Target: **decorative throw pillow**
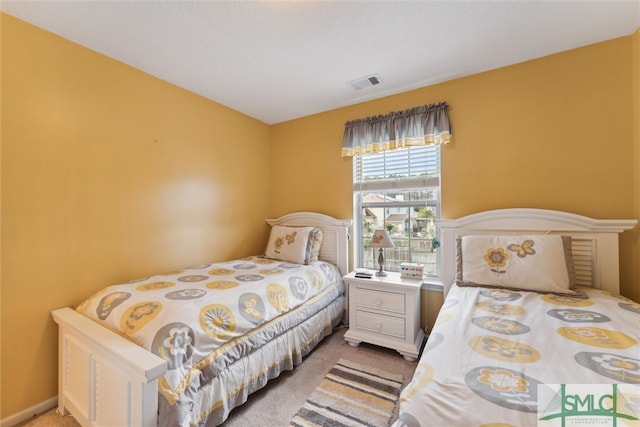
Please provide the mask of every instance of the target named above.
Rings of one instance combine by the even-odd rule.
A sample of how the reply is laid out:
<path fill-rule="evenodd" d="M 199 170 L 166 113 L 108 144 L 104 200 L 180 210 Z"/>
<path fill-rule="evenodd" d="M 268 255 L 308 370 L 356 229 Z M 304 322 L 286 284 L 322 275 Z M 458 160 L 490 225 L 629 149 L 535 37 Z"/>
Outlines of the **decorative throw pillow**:
<path fill-rule="evenodd" d="M 570 249 L 571 245 L 570 237 L 557 235 L 472 235 L 459 238 L 458 255 L 458 267 L 456 284 L 460 286 L 489 286 L 573 295 L 577 294 L 570 288 L 576 283 Z"/>
<path fill-rule="evenodd" d="M 274 259 L 300 264 L 308 264 L 310 261 L 316 227 L 291 227 L 275 225 L 271 230 L 270 236 L 264 256 Z"/>
<path fill-rule="evenodd" d="M 319 260 L 319 255 L 323 240 L 323 233 L 319 228 L 315 228 L 314 234 L 311 254 L 310 258 L 310 262 L 314 262 Z"/>

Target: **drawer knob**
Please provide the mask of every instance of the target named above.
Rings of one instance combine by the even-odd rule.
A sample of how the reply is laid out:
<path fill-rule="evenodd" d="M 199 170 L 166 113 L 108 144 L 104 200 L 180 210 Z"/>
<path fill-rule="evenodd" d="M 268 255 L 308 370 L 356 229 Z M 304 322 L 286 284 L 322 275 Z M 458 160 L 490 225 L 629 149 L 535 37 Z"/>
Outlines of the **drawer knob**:
<path fill-rule="evenodd" d="M 376 300 L 376 306 L 381 306 L 383 302 L 381 299 L 377 299 L 379 300 Z"/>
<path fill-rule="evenodd" d="M 375 324 L 377 330 L 381 330 L 382 328 L 382 324 L 383 323 L 379 322 L 377 324 L 376 322 L 376 326 Z"/>

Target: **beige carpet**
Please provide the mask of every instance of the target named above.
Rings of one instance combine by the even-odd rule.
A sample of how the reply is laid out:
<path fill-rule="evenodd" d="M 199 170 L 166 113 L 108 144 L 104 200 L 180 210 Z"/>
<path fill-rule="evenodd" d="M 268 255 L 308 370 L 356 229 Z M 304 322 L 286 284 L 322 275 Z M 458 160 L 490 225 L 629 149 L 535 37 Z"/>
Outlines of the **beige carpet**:
<path fill-rule="evenodd" d="M 36 417 L 32 420 L 19 424 L 17 425 L 21 427 L 25 426 L 34 427 L 79 427 L 80 425 L 74 418 L 70 416 L 66 416 L 62 417 L 56 412 L 56 408 L 51 410 Z"/>
<path fill-rule="evenodd" d="M 416 367 L 416 362 L 407 361 L 395 351 L 367 344 L 363 344 L 358 347 L 352 347 L 342 338 L 347 328 L 341 328 L 321 343 L 295 370 L 283 373 L 280 377 L 272 381 L 263 389 L 250 396 L 248 402 L 234 410 L 226 422 L 221 425 L 227 427 L 276 427 L 287 426 L 293 417 L 304 404 L 307 398 L 321 382 L 326 374 L 336 363 L 339 359 L 344 358 L 401 375 L 404 379 L 403 386 L 409 382 Z M 76 427 L 80 425 L 70 417 L 62 417 L 52 410 L 23 425 L 30 427 Z M 394 414 L 392 422 L 398 415 Z"/>

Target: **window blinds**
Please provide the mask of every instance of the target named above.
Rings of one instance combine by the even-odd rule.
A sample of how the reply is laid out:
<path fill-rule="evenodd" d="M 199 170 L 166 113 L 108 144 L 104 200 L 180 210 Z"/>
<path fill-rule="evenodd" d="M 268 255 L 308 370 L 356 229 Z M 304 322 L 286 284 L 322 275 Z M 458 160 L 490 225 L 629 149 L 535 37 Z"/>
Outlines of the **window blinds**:
<path fill-rule="evenodd" d="M 438 187 L 440 175 L 440 147 L 433 145 L 429 145 L 358 155 L 354 158 L 353 179 L 353 191 L 379 191 L 395 189 L 406 189 L 430 187 Z"/>

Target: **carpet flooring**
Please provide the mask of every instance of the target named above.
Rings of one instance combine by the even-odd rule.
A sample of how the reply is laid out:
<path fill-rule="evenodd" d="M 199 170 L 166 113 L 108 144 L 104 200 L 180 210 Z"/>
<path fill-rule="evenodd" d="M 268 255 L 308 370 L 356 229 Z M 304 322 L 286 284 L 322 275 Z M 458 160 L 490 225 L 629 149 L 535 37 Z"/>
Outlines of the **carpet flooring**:
<path fill-rule="evenodd" d="M 418 363 L 405 360 L 397 351 L 363 343 L 358 347 L 351 347 L 343 338 L 346 328 L 342 327 L 326 338 L 307 356 L 302 364 L 292 371 L 285 372 L 271 382 L 263 389 L 251 395 L 245 404 L 233 410 L 229 418 L 221 426 L 226 427 L 282 427 L 287 425 L 333 366 L 342 358 L 403 376 L 403 388 L 410 380 Z M 31 427 L 80 427 L 72 417 L 63 417 L 51 410 L 21 425 Z M 397 419 L 397 407 L 391 421 Z"/>

